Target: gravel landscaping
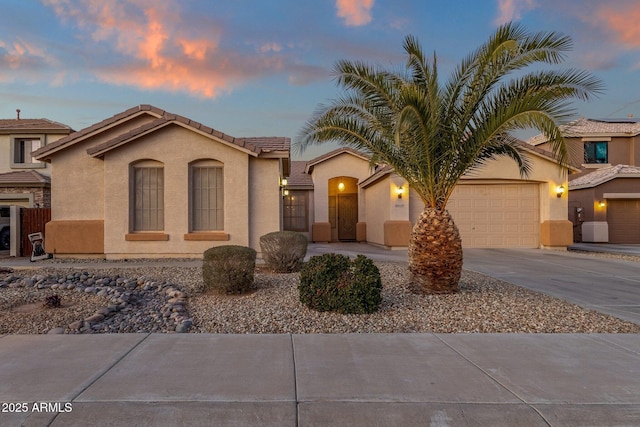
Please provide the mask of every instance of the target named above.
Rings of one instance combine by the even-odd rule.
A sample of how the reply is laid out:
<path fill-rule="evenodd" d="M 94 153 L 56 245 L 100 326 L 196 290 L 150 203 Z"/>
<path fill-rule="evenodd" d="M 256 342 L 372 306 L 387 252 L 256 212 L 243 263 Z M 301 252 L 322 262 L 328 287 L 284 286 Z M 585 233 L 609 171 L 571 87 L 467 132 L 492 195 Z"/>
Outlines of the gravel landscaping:
<path fill-rule="evenodd" d="M 383 302 L 379 312 L 366 315 L 345 315 L 309 310 L 298 301 L 299 274 L 275 274 L 258 267 L 256 275 L 256 291 L 242 296 L 227 296 L 202 292 L 201 268 L 188 266 L 114 268 L 114 263 L 106 262 L 89 270 L 65 267 L 65 263 L 51 261 L 36 269 L 18 269 L 0 274 L 0 334 L 160 332 L 223 333 L 405 333 L 417 332 L 462 333 L 639 333 L 640 326 L 506 283 L 474 272 L 464 271 L 461 281 L 461 292 L 454 295 L 416 295 L 408 289 L 406 263 L 376 262 L 381 272 L 383 284 Z M 62 307 L 46 308 L 42 306 L 46 296 L 58 294 L 62 302 Z"/>

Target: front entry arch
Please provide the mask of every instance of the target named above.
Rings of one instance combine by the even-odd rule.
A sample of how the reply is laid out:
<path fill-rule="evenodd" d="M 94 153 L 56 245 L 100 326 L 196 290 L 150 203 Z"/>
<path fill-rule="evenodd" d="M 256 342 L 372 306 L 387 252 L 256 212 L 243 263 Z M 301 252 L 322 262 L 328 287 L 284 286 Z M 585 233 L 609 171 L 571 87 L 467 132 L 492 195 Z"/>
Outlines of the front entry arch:
<path fill-rule="evenodd" d="M 328 185 L 329 191 L 329 221 L 331 224 L 331 230 L 332 240 L 337 241 L 356 241 L 356 225 L 358 221 L 358 193 L 357 178 L 342 176 L 329 179 Z"/>

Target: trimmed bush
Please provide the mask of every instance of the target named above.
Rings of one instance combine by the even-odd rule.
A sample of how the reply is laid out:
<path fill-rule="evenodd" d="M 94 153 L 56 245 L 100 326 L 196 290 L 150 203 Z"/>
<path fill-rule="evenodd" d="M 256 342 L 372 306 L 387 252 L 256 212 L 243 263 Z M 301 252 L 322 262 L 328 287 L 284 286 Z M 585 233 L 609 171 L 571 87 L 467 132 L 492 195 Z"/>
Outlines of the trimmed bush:
<path fill-rule="evenodd" d="M 381 292 L 382 286 L 379 270 L 370 259 L 360 254 L 353 262 L 346 256 L 332 253 L 312 257 L 303 267 L 300 274 L 299 296 L 301 302 L 310 308 L 319 311 L 331 311 L 346 314 L 353 314 L 372 313 L 378 310 L 382 300 Z"/>
<path fill-rule="evenodd" d="M 251 248 L 233 245 L 227 245 L 225 246 L 213 247 L 204 252 L 203 267 L 203 278 L 205 290 L 213 290 L 220 293 L 229 294 L 239 294 L 247 292 L 253 289 L 254 283 L 254 276 L 256 256 L 256 251 Z"/>
<path fill-rule="evenodd" d="M 288 273 L 300 271 L 307 251 L 307 240 L 305 236 L 299 233 L 292 231 L 278 231 L 261 236 L 259 240 L 263 258 L 267 267 L 278 273 Z"/>

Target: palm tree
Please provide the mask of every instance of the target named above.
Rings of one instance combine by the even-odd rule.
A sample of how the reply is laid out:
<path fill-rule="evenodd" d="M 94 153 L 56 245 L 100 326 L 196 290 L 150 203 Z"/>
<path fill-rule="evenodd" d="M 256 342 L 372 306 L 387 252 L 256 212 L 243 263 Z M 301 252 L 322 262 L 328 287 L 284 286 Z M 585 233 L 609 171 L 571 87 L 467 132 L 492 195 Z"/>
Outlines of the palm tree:
<path fill-rule="evenodd" d="M 574 69 L 552 70 L 548 67 L 530 71 L 531 64 L 559 64 L 573 45 L 570 37 L 553 32 L 529 34 L 521 25 L 509 23 L 498 28 L 486 42 L 462 61 L 443 85 L 438 78 L 436 55 L 429 61 L 415 37 L 405 37 L 404 49 L 408 57 L 405 70 L 401 73 L 355 61 L 341 60 L 334 67 L 338 84 L 345 92 L 330 105 L 320 107 L 303 129 L 296 143 L 300 152 L 312 144 L 334 141 L 369 153 L 373 163 L 383 163 L 393 168 L 421 198 L 425 207 L 412 230 L 409 245 L 409 267 L 414 287 L 428 293 L 449 293 L 457 291 L 462 268 L 462 250 L 459 232 L 446 208 L 448 200 L 461 177 L 500 156 L 508 156 L 517 163 L 521 176 L 526 177 L 532 168 L 519 140 L 510 135 L 517 129 L 536 129 L 548 136 L 553 151 L 561 166 L 567 166 L 568 152 L 558 125 L 574 114 L 569 105 L 572 99 L 588 100 L 602 89 L 601 82 L 587 72 Z"/>

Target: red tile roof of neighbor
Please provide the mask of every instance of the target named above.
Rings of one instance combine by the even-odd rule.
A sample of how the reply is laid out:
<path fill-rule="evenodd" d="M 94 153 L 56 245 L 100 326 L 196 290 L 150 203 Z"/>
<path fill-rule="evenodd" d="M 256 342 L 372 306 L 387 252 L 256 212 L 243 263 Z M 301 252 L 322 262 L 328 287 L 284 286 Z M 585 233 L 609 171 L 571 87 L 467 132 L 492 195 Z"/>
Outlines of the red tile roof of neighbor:
<path fill-rule="evenodd" d="M 640 167 L 624 165 L 612 165 L 614 166 L 603 167 L 574 179 L 569 182 L 569 189 L 574 190 L 586 188 L 592 188 L 616 178 L 640 178 Z"/>
<path fill-rule="evenodd" d="M 40 186 L 44 184 L 50 184 L 52 179 L 48 176 L 44 175 L 32 170 L 26 171 L 16 171 L 4 173 L 0 173 L 0 186 L 19 185 L 25 185 L 30 184 Z"/>
<path fill-rule="evenodd" d="M 67 134 L 73 132 L 73 129 L 63 124 L 46 119 L 28 119 L 0 119 L 0 133 L 7 134 L 7 133 L 24 132 L 34 132 L 59 133 Z"/>
<path fill-rule="evenodd" d="M 627 137 L 640 135 L 640 122 L 637 118 L 615 119 L 589 119 L 583 117 L 560 127 L 565 137 L 614 136 L 623 136 Z M 543 134 L 539 134 L 526 141 L 530 144 L 537 145 L 547 142 L 548 138 Z"/>
<path fill-rule="evenodd" d="M 122 120 L 135 117 L 144 114 L 149 114 L 157 118 L 156 119 L 137 128 L 131 130 L 110 140 L 89 149 L 88 154 L 98 156 L 139 136 L 173 123 L 177 123 L 246 149 L 257 154 L 276 152 L 285 152 L 287 157 L 290 147 L 290 138 L 284 137 L 262 137 L 236 138 L 182 116 L 170 113 L 153 106 L 143 104 L 129 109 L 65 137 L 34 152 L 35 157 L 40 158 L 71 145 L 108 127 Z"/>

